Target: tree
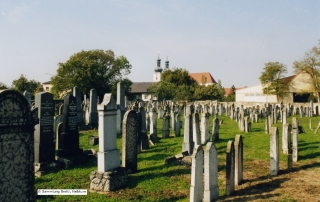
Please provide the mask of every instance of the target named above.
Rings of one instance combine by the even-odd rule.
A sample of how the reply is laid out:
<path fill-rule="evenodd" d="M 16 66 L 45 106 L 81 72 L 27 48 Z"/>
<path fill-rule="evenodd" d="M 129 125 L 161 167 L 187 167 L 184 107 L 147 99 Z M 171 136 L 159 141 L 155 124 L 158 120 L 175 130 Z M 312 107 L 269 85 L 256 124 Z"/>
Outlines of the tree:
<path fill-rule="evenodd" d="M 0 90 L 9 89 L 9 87 L 5 84 L 2 82 L 0 82 Z"/>
<path fill-rule="evenodd" d="M 125 97 L 126 95 L 128 100 L 133 100 L 135 96 L 131 93 L 131 89 L 132 81 L 127 78 L 125 78 L 121 81 L 123 84 L 125 93 Z M 117 85 L 113 85 L 112 88 L 112 94 L 115 96 L 113 97 L 117 97 Z"/>
<path fill-rule="evenodd" d="M 313 47 L 308 51 L 307 51 L 302 59 L 293 63 L 293 68 L 295 69 L 295 73 L 299 73 L 299 72 L 303 71 L 309 75 L 311 79 L 307 81 L 310 82 L 312 89 L 307 89 L 310 91 L 316 92 L 315 93 L 318 101 L 320 101 L 319 97 L 320 87 L 320 68 L 319 70 L 320 64 L 320 41 L 319 39 L 318 44 L 318 45 Z"/>
<path fill-rule="evenodd" d="M 184 69 L 180 68 L 173 68 L 172 70 L 170 69 L 164 71 L 161 76 L 161 81 L 154 83 L 149 87 L 148 91 L 149 93 L 157 95 L 158 99 L 159 100 L 163 100 L 161 99 L 180 101 L 178 100 L 191 100 L 193 95 L 194 89 L 194 87 L 198 85 L 196 81 L 192 78 L 189 75 L 188 71 Z"/>
<path fill-rule="evenodd" d="M 259 78 L 261 83 L 263 87 L 263 93 L 269 95 L 269 94 L 276 95 L 277 97 L 278 102 L 280 98 L 282 101 L 284 97 L 288 95 L 288 93 L 290 86 L 287 80 L 285 79 L 284 78 L 284 74 L 287 73 L 287 68 L 284 64 L 277 62 L 267 62 L 269 63 L 265 63 L 265 67 L 263 68 L 264 70 Z"/>
<path fill-rule="evenodd" d="M 21 75 L 18 79 L 14 80 L 13 79 L 12 85 L 13 89 L 14 89 L 20 92 L 21 93 L 25 92 L 23 91 L 28 91 L 32 93 L 33 94 L 37 93 L 39 88 L 41 87 L 41 83 L 38 81 L 31 79 L 33 80 L 28 80 L 22 73 Z"/>
<path fill-rule="evenodd" d="M 88 95 L 91 89 L 93 88 L 97 90 L 97 95 L 102 97 L 107 92 L 112 92 L 112 86 L 116 85 L 125 75 L 129 74 L 131 69 L 131 65 L 126 57 L 122 56 L 116 57 L 112 50 L 90 50 L 88 51 L 82 51 L 75 54 L 70 57 L 69 60 L 64 63 L 59 63 L 56 76 L 52 77 L 51 79 L 53 87 L 52 86 L 52 91 L 56 97 L 62 97 L 69 91 L 74 87 L 77 86 L 81 89 L 82 93 Z"/>
<path fill-rule="evenodd" d="M 232 93 L 227 95 L 227 96 L 224 97 L 224 101 L 229 102 L 235 102 L 235 93 L 236 89 L 234 85 L 231 86 Z"/>
<path fill-rule="evenodd" d="M 224 96 L 224 91 L 221 85 L 218 83 L 219 84 L 214 84 L 206 86 L 204 85 L 200 85 L 195 88 L 194 97 L 195 100 L 215 100 L 222 101 Z"/>

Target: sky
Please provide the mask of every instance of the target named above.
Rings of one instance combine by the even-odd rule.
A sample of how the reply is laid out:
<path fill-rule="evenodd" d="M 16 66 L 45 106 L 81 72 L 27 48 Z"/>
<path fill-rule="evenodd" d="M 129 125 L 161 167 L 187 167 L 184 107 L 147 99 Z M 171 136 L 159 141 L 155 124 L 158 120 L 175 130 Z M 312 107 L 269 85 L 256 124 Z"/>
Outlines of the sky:
<path fill-rule="evenodd" d="M 132 66 L 131 73 L 125 77 L 134 82 L 149 82 L 153 80 L 153 74 L 157 64 L 158 55 L 161 60 L 161 67 L 165 68 L 165 62 L 168 58 L 171 68 L 176 67 L 185 69 L 191 73 L 200 72 L 210 72 L 216 81 L 220 80 L 223 87 L 238 87 L 258 85 L 260 76 L 266 62 L 280 62 L 287 66 L 288 70 L 287 76 L 293 75 L 292 63 L 303 58 L 305 52 L 317 45 L 320 38 L 320 0 L 270 0 L 266 1 L 246 0 L 208 0 L 204 1 L 178 0 L 149 1 L 95 0 L 1 0 L 0 5 L 0 81 L 10 86 L 13 80 L 18 79 L 22 73 L 29 79 L 46 82 L 55 74 L 58 68 L 58 63 L 64 63 L 74 54 L 83 50 L 101 49 L 106 50 L 112 49 L 116 56 L 125 56 Z"/>

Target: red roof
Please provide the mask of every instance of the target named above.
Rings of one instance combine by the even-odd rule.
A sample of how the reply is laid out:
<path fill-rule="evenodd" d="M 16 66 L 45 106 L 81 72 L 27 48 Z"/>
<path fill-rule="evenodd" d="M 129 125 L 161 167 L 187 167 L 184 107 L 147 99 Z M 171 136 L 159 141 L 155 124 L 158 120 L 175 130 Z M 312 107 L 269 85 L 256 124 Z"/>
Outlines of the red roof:
<path fill-rule="evenodd" d="M 217 84 L 217 83 L 209 72 L 204 72 L 202 73 L 189 73 L 189 76 L 193 78 L 198 84 L 202 84 L 204 82 L 206 84 Z M 204 77 L 204 81 L 203 79 Z"/>

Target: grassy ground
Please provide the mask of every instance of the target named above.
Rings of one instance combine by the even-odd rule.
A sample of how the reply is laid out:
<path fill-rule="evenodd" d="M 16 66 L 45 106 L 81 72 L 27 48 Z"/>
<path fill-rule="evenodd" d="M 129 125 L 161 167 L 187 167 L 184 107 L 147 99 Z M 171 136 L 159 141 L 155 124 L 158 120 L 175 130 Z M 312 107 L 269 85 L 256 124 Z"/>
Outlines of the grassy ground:
<path fill-rule="evenodd" d="M 305 189 L 309 184 L 308 190 L 300 190 L 309 193 L 314 196 L 317 192 L 307 191 L 313 187 L 311 186 L 320 187 L 314 179 L 318 178 L 316 174 L 320 171 L 320 136 L 311 129 L 309 129 L 309 122 L 310 118 L 299 118 L 299 123 L 305 129 L 305 133 L 299 135 L 299 161 L 293 163 L 293 168 L 292 172 L 286 172 L 286 163 L 287 159 L 280 149 L 280 171 L 279 176 L 273 177 L 269 176 L 269 135 L 265 134 L 264 127 L 264 118 L 258 123 L 252 123 L 252 132 L 248 133 L 240 132 L 236 122 L 225 116 L 221 116 L 223 123 L 220 128 L 220 140 L 215 143 L 218 153 L 219 184 L 220 194 L 219 201 L 298 201 L 302 197 L 301 193 L 296 193 L 298 189 L 296 185 L 304 180 Z M 191 168 L 187 165 L 164 165 L 165 159 L 176 154 L 181 153 L 183 137 L 173 137 L 172 133 L 172 137 L 160 140 L 159 144 L 151 146 L 149 150 L 143 151 L 138 155 L 138 173 L 129 175 L 129 181 L 126 187 L 106 194 L 101 194 L 88 192 L 88 196 L 38 196 L 37 201 L 155 201 L 189 201 L 190 178 Z M 35 179 L 37 189 L 89 189 L 90 180 L 89 175 L 91 171 L 97 170 L 97 162 L 96 158 L 88 158 L 81 164 L 71 169 L 58 171 Z M 236 134 L 242 134 L 244 145 L 244 181 L 241 186 L 236 186 L 235 195 L 227 198 L 225 195 L 225 154 L 227 142 L 234 139 Z M 83 149 L 93 149 L 98 150 L 98 146 L 91 147 L 88 143 L 88 135 L 98 135 L 96 130 L 80 131 L 80 144 Z M 281 123 L 273 125 L 278 127 L 279 131 L 279 147 L 281 150 Z M 312 117 L 313 129 L 314 129 L 320 120 L 320 117 Z M 161 119 L 158 122 L 158 137 L 161 137 Z M 121 138 L 117 138 L 117 147 L 121 150 Z M 303 201 L 308 201 L 310 195 L 304 195 Z M 310 183 L 305 177 L 310 177 Z M 212 125 L 212 116 L 209 123 Z M 291 117 L 286 121 L 291 122 Z M 301 176 L 301 178 L 296 178 L 296 176 Z"/>

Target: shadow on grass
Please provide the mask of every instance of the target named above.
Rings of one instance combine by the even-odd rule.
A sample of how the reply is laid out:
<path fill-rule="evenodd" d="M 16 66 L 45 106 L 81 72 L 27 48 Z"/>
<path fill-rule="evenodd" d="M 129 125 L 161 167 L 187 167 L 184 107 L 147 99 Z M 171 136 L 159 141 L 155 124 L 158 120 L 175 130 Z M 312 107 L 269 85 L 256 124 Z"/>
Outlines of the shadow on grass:
<path fill-rule="evenodd" d="M 320 152 L 316 152 L 316 153 L 309 154 L 302 156 L 299 155 L 298 158 L 299 160 L 314 159 L 320 156 Z"/>
<path fill-rule="evenodd" d="M 237 200 L 243 201 L 247 201 L 261 199 L 266 199 L 275 196 L 280 196 L 276 194 L 267 194 L 263 195 L 260 193 L 265 193 L 270 192 L 280 187 L 283 182 L 290 180 L 290 178 L 283 178 L 281 179 L 272 179 L 271 181 L 263 182 L 260 183 L 255 185 L 251 185 L 248 187 L 234 191 L 233 196 L 238 196 Z M 265 176 L 254 179 L 254 181 L 261 180 L 266 180 L 270 178 L 270 176 Z M 228 196 L 224 196 L 219 198 L 219 200 L 221 200 L 228 201 Z M 234 199 L 230 200 L 229 201 L 234 201 Z M 241 195 L 242 196 L 244 197 L 242 199 Z"/>
<path fill-rule="evenodd" d="M 266 131 L 262 128 L 252 128 L 250 132 L 263 132 Z M 250 133 L 249 132 L 249 134 L 250 134 Z"/>

